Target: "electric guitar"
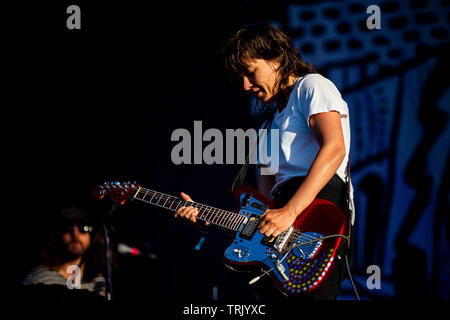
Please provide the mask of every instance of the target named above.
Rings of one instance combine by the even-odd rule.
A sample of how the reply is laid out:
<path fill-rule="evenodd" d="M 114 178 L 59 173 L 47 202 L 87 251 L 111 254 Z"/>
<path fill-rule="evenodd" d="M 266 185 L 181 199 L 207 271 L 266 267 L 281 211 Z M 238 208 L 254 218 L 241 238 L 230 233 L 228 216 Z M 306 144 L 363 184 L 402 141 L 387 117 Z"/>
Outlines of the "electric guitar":
<path fill-rule="evenodd" d="M 316 290 L 324 283 L 334 267 L 336 251 L 348 231 L 347 220 L 342 210 L 333 203 L 327 200 L 316 198 L 299 216 L 291 227 L 276 237 L 269 238 L 260 233 L 257 228 L 260 221 L 260 216 L 269 208 L 275 208 L 276 204 L 257 191 L 247 186 L 238 186 L 235 190 L 234 195 L 241 208 L 236 212 L 227 211 L 158 192 L 144 188 L 135 183 L 107 182 L 96 187 L 93 193 L 94 197 L 101 199 L 106 196 L 121 204 L 131 199 L 135 199 L 176 212 L 180 206 L 190 206 L 198 208 L 199 212 L 196 218 L 231 232 L 235 233 L 235 237 L 224 253 L 224 262 L 230 269 L 238 271 L 247 271 L 259 269 L 266 274 L 270 274 L 276 285 L 284 294 L 291 295 L 310 293 Z M 259 277 L 249 282 L 255 282 Z"/>

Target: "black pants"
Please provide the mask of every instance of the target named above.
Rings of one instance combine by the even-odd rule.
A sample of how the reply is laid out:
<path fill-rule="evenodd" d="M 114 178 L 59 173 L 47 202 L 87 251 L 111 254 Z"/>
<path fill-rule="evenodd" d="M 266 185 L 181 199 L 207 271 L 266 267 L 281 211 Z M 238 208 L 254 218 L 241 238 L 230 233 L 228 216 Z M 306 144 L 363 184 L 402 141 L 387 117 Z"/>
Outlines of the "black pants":
<path fill-rule="evenodd" d="M 297 295 L 287 297 L 281 293 L 269 277 L 263 277 L 259 282 L 255 283 L 255 288 L 258 295 L 261 300 L 268 301 L 280 300 L 284 301 L 288 300 L 294 302 L 298 300 L 335 300 L 340 291 L 340 284 L 348 275 L 344 257 L 346 254 L 350 265 L 352 253 L 352 243 L 348 246 L 347 241 L 342 241 L 336 253 L 335 263 L 335 267 L 327 280 L 323 286 L 313 293 L 308 295 Z M 346 215 L 347 219 L 350 219 L 349 215 L 347 195 L 347 185 L 335 174 L 316 197 L 331 201 L 340 207 Z M 295 193 L 303 181 L 305 177 L 297 177 L 288 181 L 274 192 L 274 199 L 280 207 L 285 205 Z M 353 235 L 349 238 L 353 239 Z"/>

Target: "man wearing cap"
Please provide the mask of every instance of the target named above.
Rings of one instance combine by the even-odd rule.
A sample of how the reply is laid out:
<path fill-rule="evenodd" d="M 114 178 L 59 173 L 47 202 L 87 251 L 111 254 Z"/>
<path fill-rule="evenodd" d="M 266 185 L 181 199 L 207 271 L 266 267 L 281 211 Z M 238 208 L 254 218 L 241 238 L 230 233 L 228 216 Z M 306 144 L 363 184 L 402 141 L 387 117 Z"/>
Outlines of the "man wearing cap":
<path fill-rule="evenodd" d="M 100 239 L 94 240 L 93 236 L 94 228 L 93 223 L 86 212 L 76 207 L 62 209 L 56 220 L 55 229 L 42 253 L 42 262 L 28 274 L 22 282 L 29 292 L 38 293 L 38 298 L 48 295 L 62 298 L 79 297 L 90 297 L 96 299 L 105 295 L 105 280 L 102 274 L 104 249 Z"/>

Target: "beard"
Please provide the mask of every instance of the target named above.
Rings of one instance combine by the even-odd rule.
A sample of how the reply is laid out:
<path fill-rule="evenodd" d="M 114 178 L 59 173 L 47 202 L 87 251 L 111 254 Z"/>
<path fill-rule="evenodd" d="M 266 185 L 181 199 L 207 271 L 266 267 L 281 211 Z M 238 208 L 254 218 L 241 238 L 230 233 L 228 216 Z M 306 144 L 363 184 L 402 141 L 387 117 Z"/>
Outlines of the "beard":
<path fill-rule="evenodd" d="M 86 248 L 82 242 L 78 240 L 73 240 L 65 245 L 66 258 L 69 259 L 76 259 L 82 257 L 86 251 Z"/>

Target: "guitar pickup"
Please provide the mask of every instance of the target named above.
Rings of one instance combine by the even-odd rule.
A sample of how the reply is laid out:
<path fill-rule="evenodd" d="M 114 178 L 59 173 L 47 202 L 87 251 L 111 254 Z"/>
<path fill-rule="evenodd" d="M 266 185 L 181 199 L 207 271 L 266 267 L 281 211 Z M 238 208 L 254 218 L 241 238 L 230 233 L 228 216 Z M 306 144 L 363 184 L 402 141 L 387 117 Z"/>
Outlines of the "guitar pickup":
<path fill-rule="evenodd" d="M 259 225 L 260 220 L 259 220 L 257 215 L 252 215 L 248 220 L 244 227 L 243 228 L 239 236 L 244 239 L 249 240 L 251 239 L 257 230 L 257 226 Z"/>

